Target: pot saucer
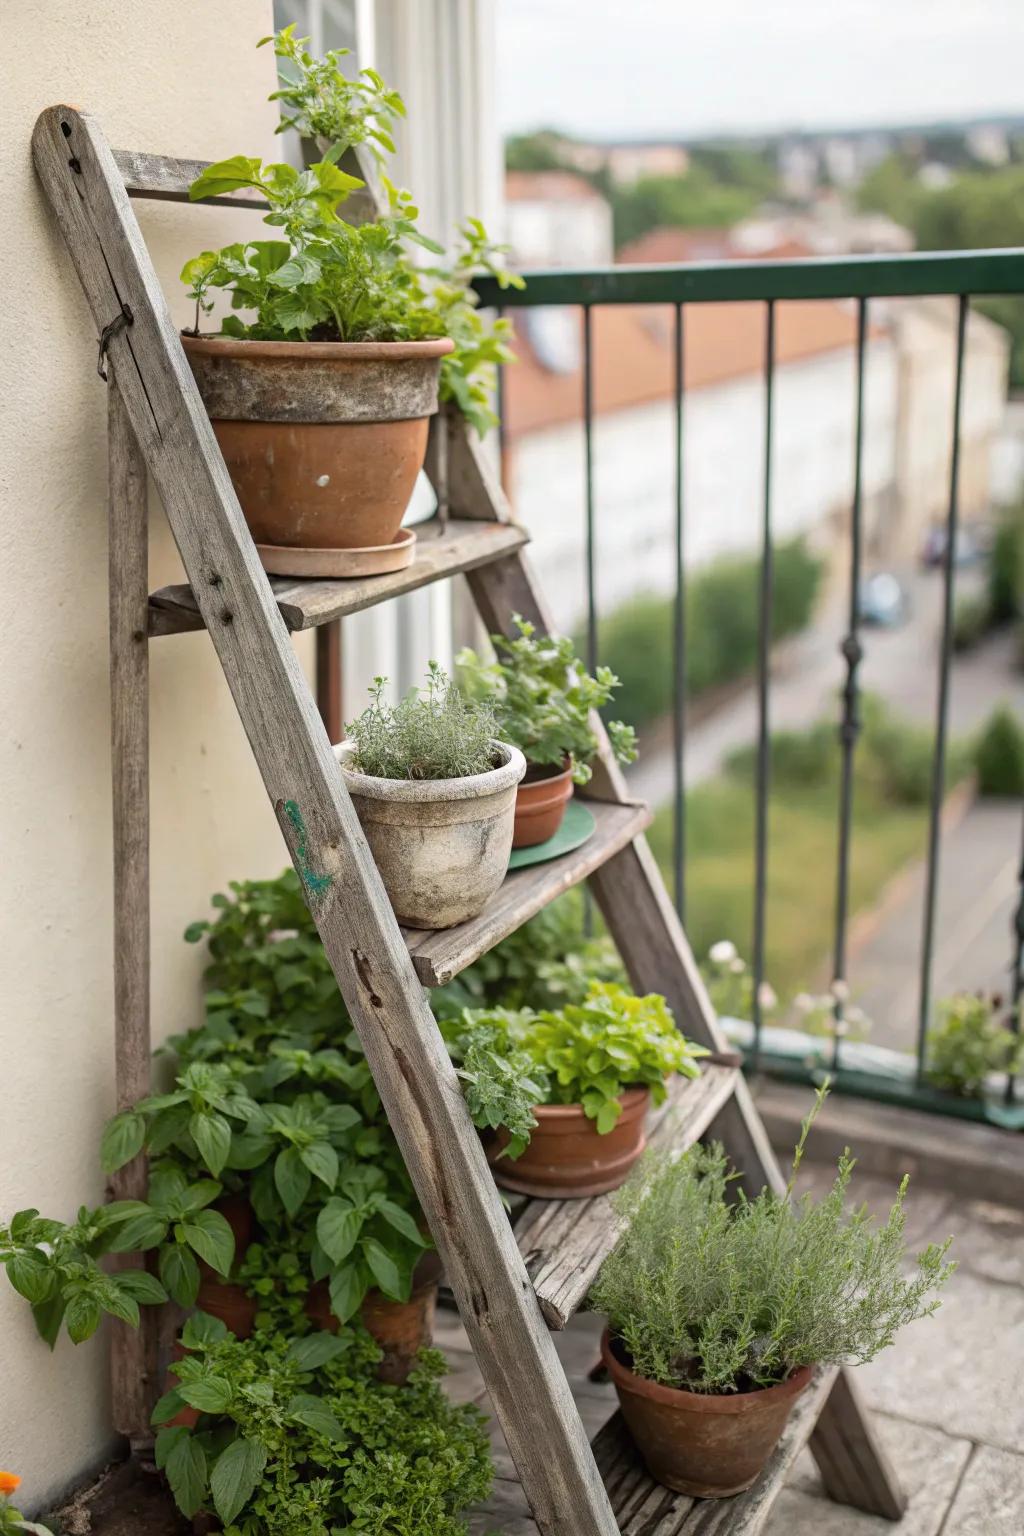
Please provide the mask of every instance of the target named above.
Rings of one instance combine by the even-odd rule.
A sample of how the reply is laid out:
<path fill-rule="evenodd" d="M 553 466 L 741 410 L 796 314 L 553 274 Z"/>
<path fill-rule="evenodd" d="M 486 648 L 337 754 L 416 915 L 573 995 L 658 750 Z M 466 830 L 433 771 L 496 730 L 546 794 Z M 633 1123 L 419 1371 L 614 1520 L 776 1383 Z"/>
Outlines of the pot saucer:
<path fill-rule="evenodd" d="M 554 836 L 542 843 L 513 850 L 510 856 L 508 868 L 512 871 L 554 859 L 579 847 L 593 835 L 596 825 L 595 818 L 582 802 L 575 798 L 569 801 L 562 823 Z"/>
<path fill-rule="evenodd" d="M 301 578 L 355 578 L 389 573 L 403 570 L 411 564 L 415 554 L 416 534 L 412 528 L 401 528 L 391 544 L 348 549 L 277 546 L 257 544 L 256 548 L 263 567 L 268 574 Z"/>

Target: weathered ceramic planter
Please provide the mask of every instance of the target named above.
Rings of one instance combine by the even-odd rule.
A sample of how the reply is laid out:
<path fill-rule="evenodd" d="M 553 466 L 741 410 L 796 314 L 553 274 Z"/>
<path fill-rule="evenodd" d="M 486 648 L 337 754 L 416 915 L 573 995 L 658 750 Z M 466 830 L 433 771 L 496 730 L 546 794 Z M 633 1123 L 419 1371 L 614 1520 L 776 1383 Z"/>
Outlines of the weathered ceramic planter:
<path fill-rule="evenodd" d="M 667 1488 L 701 1498 L 733 1496 L 753 1485 L 780 1437 L 795 1400 L 808 1385 L 812 1374 L 810 1367 L 799 1368 L 785 1383 L 753 1391 L 712 1395 L 665 1387 L 632 1372 L 624 1348 L 606 1332 L 602 1340 L 602 1357 L 614 1383 L 626 1424 L 652 1477 Z"/>
<path fill-rule="evenodd" d="M 532 847 L 548 840 L 558 831 L 573 793 L 571 767 L 540 767 L 528 765 L 526 773 L 517 790 L 513 842 L 513 848 Z"/>
<path fill-rule="evenodd" d="M 182 340 L 248 524 L 266 565 L 281 574 L 309 575 L 309 556 L 289 561 L 287 550 L 319 551 L 317 575 L 350 574 L 344 551 L 377 549 L 395 566 L 391 550 L 425 455 L 430 416 L 437 411 L 441 360 L 454 346 L 448 338 L 407 342 L 269 342 L 184 334 Z M 340 569 L 328 570 L 330 552 L 337 552 Z"/>
<path fill-rule="evenodd" d="M 538 1122 L 524 1153 L 514 1161 L 499 1155 L 508 1142 L 507 1132 L 499 1131 L 487 1151 L 497 1184 L 516 1192 L 544 1198 L 566 1198 L 591 1196 L 611 1191 L 622 1184 L 645 1148 L 645 1117 L 650 1104 L 650 1089 L 638 1087 L 627 1090 L 621 1097 L 623 1111 L 613 1130 L 602 1135 L 597 1131 L 595 1122 L 586 1116 L 581 1104 L 536 1106 L 533 1112 Z"/>
<path fill-rule="evenodd" d="M 397 918 L 407 926 L 426 929 L 448 928 L 478 915 L 505 878 L 512 841 L 516 787 L 525 772 L 525 761 L 518 749 L 500 742 L 493 743 L 498 766 L 484 773 L 448 780 L 396 780 L 371 777 L 350 768 L 355 746 L 348 741 L 335 748 L 346 784 Z"/>

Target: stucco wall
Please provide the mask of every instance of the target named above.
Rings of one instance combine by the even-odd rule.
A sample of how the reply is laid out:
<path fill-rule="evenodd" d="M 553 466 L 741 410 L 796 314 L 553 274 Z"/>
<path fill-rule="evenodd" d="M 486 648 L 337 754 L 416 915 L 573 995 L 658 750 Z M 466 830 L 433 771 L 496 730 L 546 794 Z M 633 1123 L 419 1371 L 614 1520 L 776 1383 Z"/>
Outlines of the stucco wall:
<path fill-rule="evenodd" d="M 36 115 L 46 105 L 65 100 L 96 112 L 114 145 L 199 157 L 273 153 L 272 54 L 253 45 L 271 29 L 270 0 L 186 0 L 156 7 L 151 0 L 28 0 L 17 8 L 17 36 L 9 39 L 0 113 L 4 344 L 0 361 L 0 625 L 0 807 L 0 1216 L 30 1204 L 61 1218 L 103 1195 L 96 1150 L 101 1126 L 112 1107 L 111 869 L 106 622 L 105 398 L 96 373 L 96 334 L 71 266 L 33 175 L 28 142 Z M 186 921 L 205 912 L 208 894 L 232 876 L 275 873 L 285 862 L 283 845 L 207 638 L 200 635 L 157 640 L 152 647 L 152 724 L 154 1028 L 161 1035 L 196 1018 L 200 954 L 180 941 Z M 26 1304 L 0 1279 L 0 1465 L 23 1474 L 26 1509 L 40 1504 L 103 1455 L 109 1444 L 105 1350 L 100 1338 L 76 1350 L 63 1341 L 52 1357 L 34 1333 Z M 186 319 L 176 274 L 187 255 L 237 237 L 258 215 L 147 204 L 139 214 L 176 316 Z M 162 511 L 154 500 L 151 516 L 153 585 L 182 578 Z"/>

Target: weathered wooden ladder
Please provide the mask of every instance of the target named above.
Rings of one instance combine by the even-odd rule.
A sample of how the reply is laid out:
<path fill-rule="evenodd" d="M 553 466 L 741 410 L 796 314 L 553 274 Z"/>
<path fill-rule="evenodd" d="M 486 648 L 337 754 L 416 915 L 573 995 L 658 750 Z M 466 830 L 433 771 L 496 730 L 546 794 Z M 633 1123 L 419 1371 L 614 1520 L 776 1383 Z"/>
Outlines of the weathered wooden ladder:
<path fill-rule="evenodd" d="M 148 638 L 206 627 L 211 637 L 324 944 L 441 1255 L 486 1385 L 543 1536 L 661 1536 L 760 1529 L 791 1460 L 808 1438 L 831 1497 L 897 1520 L 903 1499 L 846 1373 L 819 1371 L 761 1480 L 748 1494 L 712 1505 L 669 1493 L 647 1478 L 617 1418 L 589 1445 L 550 1336 L 585 1300 L 590 1282 L 618 1234 L 608 1199 L 529 1202 L 512 1225 L 504 1212 L 423 988 L 446 982 L 567 888 L 587 878 L 637 989 L 663 993 L 685 1032 L 721 1054 L 726 1047 L 691 952 L 643 836 L 650 815 L 630 799 L 605 741 L 589 793 L 597 832 L 577 853 L 512 874 L 482 916 L 447 932 L 403 934 L 388 901 L 288 634 L 337 619 L 443 577 L 464 573 L 487 630 L 507 632 L 517 611 L 546 629 L 543 605 L 522 554 L 528 536 L 511 521 L 501 491 L 458 415 L 436 418 L 427 470 L 451 515 L 421 528 L 418 560 L 403 573 L 345 582 L 268 580 L 260 564 L 128 198 L 184 200 L 201 164 L 110 149 L 96 120 L 60 105 L 42 112 L 33 137 L 34 160 L 85 292 L 109 367 L 110 597 L 115 875 L 117 1097 L 123 1106 L 147 1092 L 149 1071 Z M 740 1071 L 712 1063 L 697 1082 L 680 1084 L 651 1138 L 682 1148 L 714 1127 L 753 1190 L 781 1177 Z M 152 1341 L 120 1331 L 113 1351 L 116 1428 L 143 1438 L 153 1391 Z M 148 594 L 146 470 L 156 484 L 191 585 Z M 137 1162 L 117 1177 L 118 1194 L 143 1193 L 145 1170 Z M 239 193 L 216 202 L 254 206 Z"/>

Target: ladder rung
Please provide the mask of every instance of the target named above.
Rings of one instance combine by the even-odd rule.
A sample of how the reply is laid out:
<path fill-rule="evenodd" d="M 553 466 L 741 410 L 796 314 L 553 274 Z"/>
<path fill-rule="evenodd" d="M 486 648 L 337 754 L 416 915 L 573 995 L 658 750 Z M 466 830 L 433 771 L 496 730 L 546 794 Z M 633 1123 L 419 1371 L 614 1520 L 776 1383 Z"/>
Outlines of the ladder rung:
<path fill-rule="evenodd" d="M 531 1199 L 515 1219 L 515 1235 L 549 1328 L 562 1329 L 583 1303 L 603 1260 L 615 1245 L 621 1228 L 611 1196 L 605 1195 L 584 1199 L 557 1200 Z M 648 1123 L 648 1147 L 683 1152 L 705 1133 L 732 1094 L 738 1073 L 735 1069 L 709 1065 L 697 1079 L 674 1078 L 666 1104 L 653 1113 Z"/>
<path fill-rule="evenodd" d="M 645 830 L 653 817 L 645 805 L 607 803 L 587 800 L 587 807 L 595 817 L 596 829 L 588 841 L 579 848 L 554 860 L 512 872 L 478 918 L 445 930 L 403 930 L 418 977 L 425 987 L 444 985 L 561 894 L 584 879 Z"/>
<path fill-rule="evenodd" d="M 417 526 L 416 559 L 404 570 L 384 575 L 338 580 L 300 580 L 288 577 L 271 577 L 271 587 L 289 631 L 305 630 L 366 609 L 449 576 L 475 569 L 515 552 L 530 540 L 526 530 L 516 524 L 468 520 L 451 520 L 443 533 L 440 522 L 434 519 Z M 204 625 L 190 585 L 172 585 L 153 592 L 149 599 L 150 631 L 151 637 L 203 629 Z"/>
<path fill-rule="evenodd" d="M 623 1536 L 717 1536 L 752 1536 L 762 1529 L 791 1467 L 813 1430 L 836 1377 L 837 1367 L 818 1367 L 809 1386 L 793 1407 L 780 1441 L 757 1482 L 746 1492 L 728 1499 L 708 1501 L 672 1492 L 654 1482 L 644 1467 L 620 1413 L 616 1413 L 595 1437 L 592 1447 Z"/>

